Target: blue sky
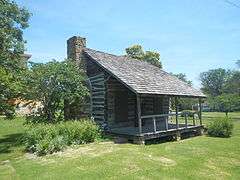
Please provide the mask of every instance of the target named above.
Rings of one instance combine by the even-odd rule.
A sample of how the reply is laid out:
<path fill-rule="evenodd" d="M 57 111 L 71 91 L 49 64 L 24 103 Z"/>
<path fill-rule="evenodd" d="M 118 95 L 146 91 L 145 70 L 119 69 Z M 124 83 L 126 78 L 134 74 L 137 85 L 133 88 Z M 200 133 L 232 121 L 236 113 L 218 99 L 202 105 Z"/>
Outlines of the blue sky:
<path fill-rule="evenodd" d="M 46 62 L 52 59 L 63 60 L 66 56 L 66 40 L 70 37 L 76 35 L 82 36 L 87 38 L 87 46 L 99 50 L 120 55 L 125 53 L 125 48 L 135 44 L 139 44 L 143 46 L 145 50 L 152 50 L 160 52 L 164 70 L 175 73 L 185 73 L 189 79 L 193 81 L 195 87 L 199 87 L 200 83 L 198 79 L 199 73 L 207 70 L 221 67 L 224 68 L 235 68 L 235 61 L 240 58 L 240 9 L 228 3 L 224 0 L 117 0 L 55 0 L 16 0 L 20 5 L 26 6 L 33 15 L 30 21 L 30 27 L 24 33 L 27 44 L 26 48 L 28 53 L 32 54 L 31 60 L 35 62 Z M 233 2 L 240 5 L 240 0 L 229 0 Z"/>

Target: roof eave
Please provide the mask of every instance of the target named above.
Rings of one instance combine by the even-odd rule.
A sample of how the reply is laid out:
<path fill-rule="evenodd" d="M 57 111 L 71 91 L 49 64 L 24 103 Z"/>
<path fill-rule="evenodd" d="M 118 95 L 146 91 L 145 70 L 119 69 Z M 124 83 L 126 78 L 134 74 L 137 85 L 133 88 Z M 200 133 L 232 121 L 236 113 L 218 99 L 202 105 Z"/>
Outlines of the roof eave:
<path fill-rule="evenodd" d="M 174 94 L 165 94 L 151 93 L 137 93 L 140 94 L 142 96 L 146 95 L 150 95 L 163 96 L 176 97 L 191 98 L 207 98 L 207 96 L 205 95 L 188 95 Z"/>

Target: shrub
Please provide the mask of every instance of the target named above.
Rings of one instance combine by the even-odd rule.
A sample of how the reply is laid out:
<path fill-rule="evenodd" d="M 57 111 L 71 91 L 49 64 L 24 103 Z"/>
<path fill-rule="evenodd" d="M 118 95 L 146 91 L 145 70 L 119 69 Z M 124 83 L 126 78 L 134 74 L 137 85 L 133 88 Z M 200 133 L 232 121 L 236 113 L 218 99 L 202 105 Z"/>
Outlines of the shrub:
<path fill-rule="evenodd" d="M 215 119 L 209 124 L 207 128 L 209 129 L 207 131 L 209 136 L 218 137 L 230 137 L 232 133 L 233 127 L 233 125 L 232 120 L 226 117 L 227 118 L 223 118 Z"/>
<path fill-rule="evenodd" d="M 39 155 L 43 155 L 48 154 L 62 150 L 67 146 L 71 145 L 88 143 L 93 142 L 99 138 L 100 138 L 100 131 L 97 125 L 91 120 L 86 119 L 84 120 L 76 121 L 72 121 L 62 122 L 54 124 L 28 124 L 24 138 L 26 146 L 26 150 L 31 152 L 35 152 Z"/>

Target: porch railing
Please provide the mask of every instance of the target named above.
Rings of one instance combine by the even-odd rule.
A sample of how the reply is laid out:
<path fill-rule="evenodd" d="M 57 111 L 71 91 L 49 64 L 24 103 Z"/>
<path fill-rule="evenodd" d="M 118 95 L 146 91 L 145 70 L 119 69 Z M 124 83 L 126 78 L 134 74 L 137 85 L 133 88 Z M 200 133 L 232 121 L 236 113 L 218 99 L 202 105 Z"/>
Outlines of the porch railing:
<path fill-rule="evenodd" d="M 174 113 L 165 114 L 153 115 L 147 115 L 141 116 L 140 120 L 142 121 L 144 119 L 152 119 L 153 125 L 153 132 L 155 133 L 159 132 L 157 130 L 157 122 L 156 124 L 157 118 L 164 117 L 165 117 L 165 125 L 166 129 L 164 130 L 168 131 L 169 130 L 168 123 L 168 117 L 175 116 L 176 118 L 176 128 L 174 129 L 179 129 L 179 125 L 178 116 L 182 114 L 183 114 L 182 112 L 178 112 Z M 186 113 L 184 113 L 184 125 L 185 124 L 184 128 L 188 128 L 188 114 Z M 196 126 L 196 122 L 194 114 L 193 117 L 193 126 Z M 141 135 L 142 131 L 142 127 L 139 128 L 140 132 L 139 132 Z M 200 120 L 200 124 L 201 126 L 201 122 Z M 142 123 L 141 124 L 142 126 Z"/>

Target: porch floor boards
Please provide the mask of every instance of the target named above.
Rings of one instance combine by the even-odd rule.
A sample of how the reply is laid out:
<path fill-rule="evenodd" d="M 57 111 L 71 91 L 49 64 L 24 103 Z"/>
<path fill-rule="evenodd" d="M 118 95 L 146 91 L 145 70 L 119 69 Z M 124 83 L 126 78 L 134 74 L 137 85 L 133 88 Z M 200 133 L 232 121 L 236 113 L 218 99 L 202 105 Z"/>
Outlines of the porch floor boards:
<path fill-rule="evenodd" d="M 142 133 L 140 136 L 139 131 L 139 129 L 140 128 L 131 126 L 132 127 L 124 127 L 114 128 L 110 130 L 110 133 L 122 136 L 133 137 L 144 137 L 144 139 L 151 139 L 155 138 L 160 137 L 171 135 L 177 132 L 183 133 L 186 132 L 192 132 L 199 129 L 203 128 L 203 126 L 198 125 L 192 126 L 194 125 L 188 125 L 186 129 L 185 124 L 179 124 L 179 128 L 177 130 L 176 125 L 177 124 L 168 124 L 168 130 L 166 130 L 166 127 L 161 125 L 162 124 L 156 123 L 157 130 L 158 131 L 154 132 L 153 125 L 149 124 L 144 124 L 146 125 L 142 126 Z"/>

